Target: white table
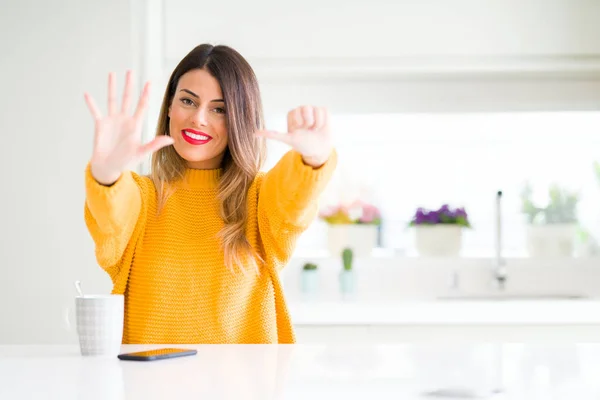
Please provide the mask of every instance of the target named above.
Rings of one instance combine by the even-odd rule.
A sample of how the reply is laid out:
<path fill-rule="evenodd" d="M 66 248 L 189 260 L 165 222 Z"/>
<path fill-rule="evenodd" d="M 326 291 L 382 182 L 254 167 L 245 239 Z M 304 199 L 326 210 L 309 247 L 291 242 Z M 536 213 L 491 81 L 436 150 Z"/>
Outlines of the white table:
<path fill-rule="evenodd" d="M 0 346 L 0 399 L 112 399 L 140 399 L 311 399 L 425 399 L 424 393 L 446 388 L 477 390 L 495 399 L 597 399 L 600 394 L 600 344 L 579 344 L 574 342 L 539 344 L 409 343 L 393 345 L 266 345 L 176 346 L 197 348 L 197 356 L 149 362 L 121 361 L 115 358 L 85 358 L 80 356 L 76 346 Z M 123 346 L 122 352 L 134 351 L 165 346 Z M 495 395 L 489 393 L 495 388 L 502 388 L 502 392 Z"/>

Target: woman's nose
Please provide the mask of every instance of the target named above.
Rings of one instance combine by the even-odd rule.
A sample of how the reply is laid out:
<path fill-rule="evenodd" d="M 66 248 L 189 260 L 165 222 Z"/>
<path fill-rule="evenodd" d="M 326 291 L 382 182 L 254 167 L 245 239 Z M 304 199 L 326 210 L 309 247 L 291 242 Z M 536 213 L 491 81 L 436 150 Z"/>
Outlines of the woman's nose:
<path fill-rule="evenodd" d="M 207 124 L 207 112 L 204 108 L 199 108 L 193 117 L 196 124 L 200 126 L 206 126 Z"/>

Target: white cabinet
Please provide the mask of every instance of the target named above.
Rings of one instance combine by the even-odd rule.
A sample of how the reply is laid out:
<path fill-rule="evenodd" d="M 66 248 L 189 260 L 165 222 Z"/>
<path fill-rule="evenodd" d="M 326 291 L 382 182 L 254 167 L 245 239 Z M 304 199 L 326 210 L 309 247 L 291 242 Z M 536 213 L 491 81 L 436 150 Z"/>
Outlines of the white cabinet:
<path fill-rule="evenodd" d="M 205 3 L 189 0 L 165 0 L 165 47 L 167 60 L 177 60 L 200 42 L 224 43 L 235 47 L 260 68 L 278 69 L 287 68 L 298 70 L 305 68 L 326 72 L 330 68 L 359 72 L 366 69 L 378 74 L 393 69 L 408 71 L 415 68 L 431 71 L 477 65 L 481 68 L 511 68 L 511 63 L 519 62 L 530 67 L 535 63 L 560 63 L 569 60 L 586 63 L 589 57 L 600 54 L 600 24 L 596 23 L 600 12 L 600 2 L 580 0 L 538 1 L 521 2 L 517 0 L 499 1 L 453 0 L 400 1 L 374 0 L 367 2 L 335 0 L 330 1 L 308 0 L 300 5 L 269 0 L 259 0 L 251 2 L 236 2 L 224 12 L 223 7 L 207 7 Z"/>
<path fill-rule="evenodd" d="M 327 105 L 333 112 L 352 113 L 442 112 L 520 110 L 595 110 L 600 102 L 600 25 L 596 22 L 600 11 L 600 2 L 580 0 L 535 1 L 501 0 L 483 1 L 471 0 L 412 0 L 332 1 L 308 0 L 299 5 L 272 0 L 242 1 L 212 7 L 194 0 L 164 0 L 163 31 L 164 55 L 153 65 L 165 65 L 165 73 L 170 72 L 181 58 L 199 43 L 227 44 L 239 50 L 251 63 L 260 81 L 267 114 L 284 114 L 291 108 L 304 103 Z"/>
<path fill-rule="evenodd" d="M 418 341 L 522 341 L 545 339 L 551 341 L 567 340 L 574 335 L 582 340 L 596 341 L 600 334 L 600 302 L 594 300 L 516 301 L 507 300 L 489 301 L 477 301 L 463 302 L 449 301 L 381 303 L 364 302 L 360 303 L 328 302 L 290 303 L 290 312 L 300 343 L 335 343 L 340 342 L 363 343 L 388 343 Z"/>
<path fill-rule="evenodd" d="M 483 2 L 475 0 L 427 0 L 423 1 L 403 0 L 399 1 L 375 0 L 367 2 L 336 0 L 327 1 L 307 0 L 301 5 L 270 0 L 259 0 L 251 2 L 235 2 L 225 11 L 222 7 L 207 7 L 205 3 L 192 0 L 165 0 L 166 48 L 168 58 L 177 58 L 200 41 L 222 42 L 240 49 L 251 58 L 271 59 L 275 57 L 291 60 L 306 58 L 344 58 L 361 59 L 448 55 L 456 56 L 473 55 L 511 56 L 526 55 L 587 55 L 600 53 L 599 2 L 583 0 L 534 1 L 496 0 Z"/>

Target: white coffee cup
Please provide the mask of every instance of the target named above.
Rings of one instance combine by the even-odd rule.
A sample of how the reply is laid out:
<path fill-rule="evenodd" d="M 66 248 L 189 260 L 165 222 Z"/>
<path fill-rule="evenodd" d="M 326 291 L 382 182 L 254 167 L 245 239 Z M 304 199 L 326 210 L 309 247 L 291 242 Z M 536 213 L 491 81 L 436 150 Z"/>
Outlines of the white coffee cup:
<path fill-rule="evenodd" d="M 123 334 L 124 306 L 124 295 L 107 294 L 109 295 L 86 295 L 75 297 L 76 322 L 81 354 L 84 356 L 100 356 L 115 357 L 120 353 Z"/>

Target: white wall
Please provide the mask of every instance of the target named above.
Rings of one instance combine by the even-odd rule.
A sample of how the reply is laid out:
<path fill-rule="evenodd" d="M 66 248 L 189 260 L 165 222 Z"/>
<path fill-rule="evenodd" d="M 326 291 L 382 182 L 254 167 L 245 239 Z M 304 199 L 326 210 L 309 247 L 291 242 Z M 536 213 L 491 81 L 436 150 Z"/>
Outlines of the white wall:
<path fill-rule="evenodd" d="M 84 102 L 83 92 L 88 91 L 94 95 L 101 107 L 105 110 L 107 73 L 112 70 L 118 72 L 120 86 L 125 69 L 132 66 L 135 56 L 132 41 L 129 2 L 118 0 L 91 1 L 71 0 L 44 1 L 14 0 L 2 4 L 0 15 L 2 59 L 0 63 L 0 130 L 2 137 L 2 156 L 0 162 L 3 178 L 0 208 L 3 212 L 0 247 L 0 343 L 37 343 L 71 341 L 76 337 L 63 328 L 63 308 L 73 303 L 74 293 L 73 280 L 82 279 L 84 290 L 90 292 L 108 292 L 111 288 L 110 279 L 95 263 L 94 250 L 83 220 L 84 189 L 83 184 L 83 171 L 92 149 L 93 123 Z"/>
<path fill-rule="evenodd" d="M 600 26 L 597 22 L 600 3 L 593 1 L 522 2 L 461 0 L 450 3 L 443 0 L 389 2 L 327 1 L 310 0 L 300 5 L 270 0 L 210 5 L 193 0 L 158 0 L 148 1 L 14 0 L 3 3 L 0 15 L 2 58 L 0 62 L 0 130 L 3 140 L 0 161 L 4 177 L 0 207 L 3 212 L 0 248 L 0 343 L 35 343 L 75 341 L 75 335 L 63 329 L 63 308 L 73 303 L 73 280 L 80 279 L 86 292 L 109 292 L 110 279 L 96 266 L 92 242 L 83 222 L 83 169 L 91 153 L 93 125 L 83 100 L 83 92 L 88 89 L 103 107 L 106 94 L 106 74 L 114 69 L 121 79 L 126 68 L 138 66 L 145 76 L 163 79 L 178 59 L 199 42 L 224 42 L 237 48 L 253 63 L 261 79 L 267 112 L 277 114 L 303 102 L 327 103 L 335 112 L 388 112 L 429 109 L 446 110 L 460 103 L 462 109 L 480 105 L 484 109 L 520 108 L 553 108 L 592 109 L 600 106 L 599 74 Z M 559 79 L 528 80 L 523 70 Z M 473 74 L 483 79 L 459 84 Z M 139 9 L 149 7 L 148 19 Z"/>

